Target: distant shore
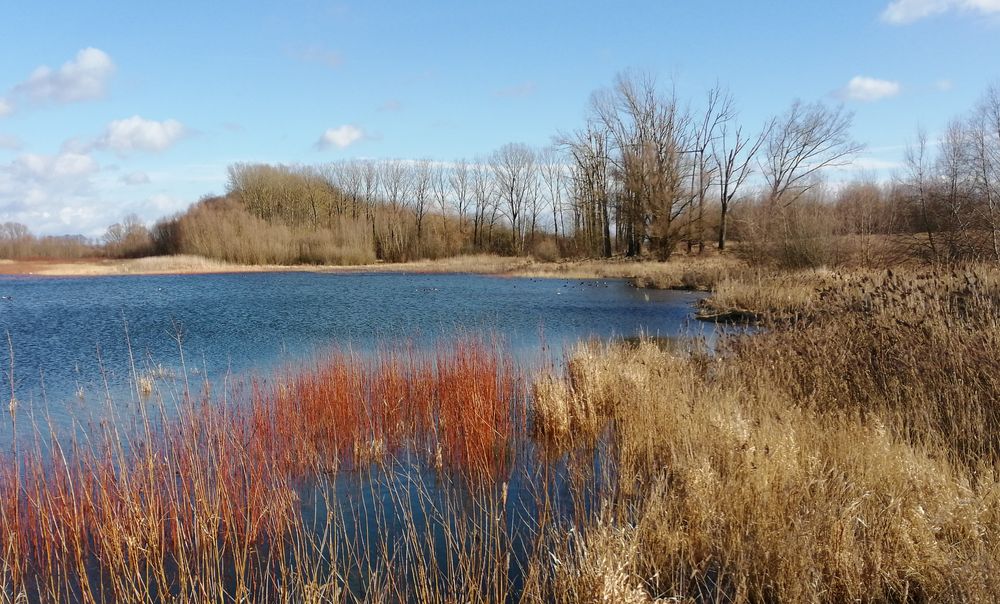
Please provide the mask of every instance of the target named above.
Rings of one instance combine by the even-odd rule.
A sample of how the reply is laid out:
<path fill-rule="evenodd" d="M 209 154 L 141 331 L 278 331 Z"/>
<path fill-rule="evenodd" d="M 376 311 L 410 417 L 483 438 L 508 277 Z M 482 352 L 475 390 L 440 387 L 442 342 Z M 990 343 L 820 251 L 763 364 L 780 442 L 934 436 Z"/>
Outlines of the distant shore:
<path fill-rule="evenodd" d="M 380 272 L 435 273 L 467 273 L 524 277 L 580 279 L 620 278 L 631 279 L 639 286 L 663 288 L 708 289 L 721 277 L 743 265 L 731 257 L 714 254 L 706 257 L 680 256 L 668 262 L 632 261 L 617 259 L 572 260 L 551 262 L 536 261 L 530 258 L 487 255 L 472 255 L 433 260 L 424 260 L 405 263 L 383 263 L 347 266 L 337 265 L 239 265 L 188 255 L 150 257 L 134 259 L 108 259 L 0 260 L 0 275 L 15 275 L 57 277 L 242 273 L 273 272 L 313 272 L 336 273 Z"/>

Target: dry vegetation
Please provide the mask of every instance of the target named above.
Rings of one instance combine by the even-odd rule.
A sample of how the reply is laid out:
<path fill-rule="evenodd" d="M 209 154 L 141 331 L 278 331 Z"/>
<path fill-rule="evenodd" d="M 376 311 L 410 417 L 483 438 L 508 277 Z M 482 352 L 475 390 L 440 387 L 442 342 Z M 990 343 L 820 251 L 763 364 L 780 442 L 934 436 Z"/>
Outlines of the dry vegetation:
<path fill-rule="evenodd" d="M 139 417 L 119 416 L 109 400 L 110 422 L 84 442 L 42 439 L 3 458 L 0 477 L 0 601 L 88 602 L 331 601 L 369 597 L 375 601 L 440 601 L 446 592 L 476 594 L 481 601 L 501 601 L 508 582 L 497 558 L 503 555 L 505 489 L 493 488 L 508 473 L 517 435 L 525 432 L 520 377 L 498 349 L 479 341 L 466 341 L 430 354 L 388 349 L 371 360 L 340 354 L 312 368 L 279 374 L 273 383 L 252 382 L 235 398 L 184 395 L 176 416 L 142 384 L 146 374 L 135 376 Z M 469 549 L 459 569 L 440 550 L 441 525 L 450 549 Z M 477 496 L 473 507 L 462 503 L 463 492 Z M 500 573 L 490 582 L 480 582 L 485 573 Z M 359 497 L 339 495 L 346 488 Z"/>
<path fill-rule="evenodd" d="M 83 443 L 40 438 L 5 461 L 0 479 L 0 601 L 238 601 L 595 602 L 714 601 L 724 602 L 913 601 L 990 602 L 1000 588 L 1000 488 L 998 484 L 1000 411 L 1000 281 L 994 268 L 973 266 L 960 271 L 809 272 L 772 276 L 736 272 L 720 281 L 720 295 L 770 321 L 767 331 L 726 338 L 713 353 L 697 347 L 665 349 L 650 342 L 580 345 L 563 367 L 549 367 L 527 383 L 502 347 L 475 340 L 446 344 L 434 352 L 390 347 L 369 358 L 345 354 L 216 393 L 189 396 L 184 382 L 176 414 L 161 391 L 172 375 L 160 367 L 135 373 L 137 422 L 119 416 Z"/>
<path fill-rule="evenodd" d="M 594 446 L 606 447 L 616 467 L 620 487 L 600 505 L 600 520 L 563 539 L 564 562 L 551 570 L 570 601 L 601 601 L 594 593 L 632 601 L 647 601 L 654 596 L 743 602 L 884 601 L 993 601 L 998 590 L 1000 491 L 997 481 L 1000 379 L 1000 294 L 994 269 L 953 273 L 828 276 L 829 287 L 806 281 L 801 287 L 816 293 L 796 320 L 763 333 L 736 339 L 717 355 L 667 353 L 648 343 L 637 347 L 583 348 L 571 357 L 566 378 L 544 378 L 535 386 L 537 433 L 554 448 L 582 451 Z M 750 293 L 762 305 L 781 298 L 759 295 L 761 284 L 752 283 Z M 793 279 L 770 284 L 778 290 Z"/>

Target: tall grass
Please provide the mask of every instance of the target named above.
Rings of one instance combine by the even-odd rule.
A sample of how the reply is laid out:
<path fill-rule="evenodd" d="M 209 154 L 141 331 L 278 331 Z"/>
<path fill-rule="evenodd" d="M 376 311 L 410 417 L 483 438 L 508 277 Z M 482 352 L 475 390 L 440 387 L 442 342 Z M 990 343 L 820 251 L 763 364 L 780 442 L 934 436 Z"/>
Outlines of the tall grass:
<path fill-rule="evenodd" d="M 1000 451 L 996 437 L 1000 428 L 1000 283 L 994 269 L 975 267 L 959 272 L 801 272 L 778 277 L 750 273 L 725 277 L 717 303 L 751 310 L 768 320 L 767 330 L 725 338 L 712 352 L 698 346 L 664 349 L 649 341 L 579 345 L 562 366 L 547 367 L 529 383 L 502 347 L 472 338 L 443 345 L 434 351 L 388 346 L 370 357 L 342 353 L 213 395 L 187 396 L 175 415 L 152 392 L 135 421 L 115 415 L 85 440 L 64 442 L 53 434 L 24 445 L 0 466 L 0 602 L 31 601 L 582 602 L 712 601 L 717 602 L 991 602 L 1000 591 Z"/>
<path fill-rule="evenodd" d="M 1000 566 L 998 461 L 1000 341 L 1000 304 L 994 272 L 978 269 L 966 273 L 829 275 L 797 316 L 762 333 L 734 338 L 716 355 L 667 353 L 648 343 L 635 347 L 581 348 L 572 358 L 565 376 L 536 383 L 536 416 L 544 425 L 539 434 L 570 450 L 592 447 L 594 435 L 603 440 L 619 479 L 617 490 L 603 497 L 602 512 L 575 533 L 554 535 L 551 550 L 561 552 L 547 579 L 564 601 L 615 599 L 644 602 L 655 597 L 745 602 L 881 601 L 992 601 L 1000 590 L 997 571 Z M 744 293 L 766 311 L 759 281 Z"/>
<path fill-rule="evenodd" d="M 461 484 L 493 484 L 508 473 L 516 434 L 525 430 L 519 373 L 493 346 L 470 340 L 428 355 L 389 349 L 372 360 L 339 354 L 309 370 L 284 372 L 272 383 L 253 381 L 246 396 L 233 399 L 187 398 L 174 419 L 161 405 L 143 403 L 137 429 L 126 431 L 124 418 L 115 417 L 87 441 L 63 443 L 53 434 L 47 454 L 41 441 L 0 465 L 0 602 L 25 597 L 47 601 L 240 601 L 287 597 L 294 601 L 310 590 L 346 598 L 344 579 L 352 574 L 391 593 L 408 594 L 412 584 L 399 578 L 413 569 L 393 559 L 404 551 L 412 563 L 413 548 L 431 553 L 437 537 L 432 526 L 448 526 L 451 539 L 501 539 L 499 527 L 482 532 L 501 495 L 477 498 L 478 514 L 459 509 L 448 477 L 436 484 L 445 494 L 430 498 L 420 467 L 447 469 Z M 371 478 L 360 486 L 362 508 L 346 509 L 329 494 L 338 486 L 342 466 Z M 349 527 L 372 522 L 378 537 L 363 547 Z M 422 582 L 426 602 L 445 587 L 436 576 Z M 374 497 L 385 497 L 397 508 L 393 515 L 372 507 Z M 309 507 L 301 499 L 307 491 L 317 500 Z M 419 519 L 437 514 L 437 524 Z M 407 479 L 386 481 L 394 472 Z M 325 511 L 307 516 L 306 507 Z M 409 531 L 400 546 L 398 531 Z"/>

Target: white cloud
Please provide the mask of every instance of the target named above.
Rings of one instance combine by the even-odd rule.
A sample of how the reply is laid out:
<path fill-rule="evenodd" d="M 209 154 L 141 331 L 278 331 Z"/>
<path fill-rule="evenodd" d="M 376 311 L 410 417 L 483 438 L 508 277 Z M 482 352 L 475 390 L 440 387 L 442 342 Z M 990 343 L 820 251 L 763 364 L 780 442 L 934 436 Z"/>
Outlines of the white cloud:
<path fill-rule="evenodd" d="M 150 184 L 150 177 L 144 172 L 140 171 L 136 171 L 124 175 L 119 179 L 122 183 L 133 186 L 137 185 Z"/>
<path fill-rule="evenodd" d="M 63 153 L 53 156 L 28 153 L 18 157 L 14 163 L 21 172 L 38 181 L 65 180 L 89 176 L 99 170 L 97 162 L 89 155 L 77 153 Z"/>
<path fill-rule="evenodd" d="M 55 103 L 69 103 L 96 99 L 104 96 L 109 81 L 115 70 L 115 66 L 109 55 L 97 48 L 87 48 L 78 52 L 74 58 L 55 70 L 44 65 L 35 69 L 27 80 L 16 85 L 12 90 L 14 96 L 36 104 Z"/>
<path fill-rule="evenodd" d="M 138 151 L 158 152 L 167 149 L 183 137 L 187 132 L 183 124 L 176 120 L 170 119 L 163 121 L 148 120 L 137 115 L 125 119 L 112 121 L 107 127 L 105 133 L 96 143 L 99 148 L 108 149 L 123 155 Z"/>
<path fill-rule="evenodd" d="M 854 76 L 846 86 L 839 91 L 839 96 L 844 99 L 865 102 L 871 102 L 897 95 L 902 88 L 898 82 L 862 76 Z"/>
<path fill-rule="evenodd" d="M 24 223 L 36 234 L 82 234 L 93 237 L 100 237 L 110 224 L 121 220 L 124 215 L 134 213 L 149 224 L 164 216 L 183 210 L 191 201 L 207 191 L 223 189 L 225 185 L 225 164 L 191 164 L 172 167 L 166 171 L 146 174 L 159 190 L 137 196 L 137 189 L 123 181 L 122 173 L 113 171 L 113 166 L 100 164 L 91 155 L 64 151 L 47 155 L 23 153 L 8 162 L 0 162 L 0 222 L 11 221 Z"/>
<path fill-rule="evenodd" d="M 14 109 L 13 105 L 5 98 L 0 97 L 0 117 L 4 117 L 13 113 Z"/>
<path fill-rule="evenodd" d="M 51 226 L 58 222 L 59 209 L 78 207 L 91 194 L 93 186 L 92 178 L 101 170 L 99 164 L 89 155 L 74 153 L 63 153 L 48 155 L 25 153 L 6 164 L 0 164 L 0 220 L 11 220 L 30 224 Z"/>
<path fill-rule="evenodd" d="M 19 151 L 23 146 L 23 142 L 17 137 L 12 135 L 8 135 L 0 133 L 0 149 Z"/>
<path fill-rule="evenodd" d="M 883 20 L 889 23 L 899 25 L 911 23 L 926 18 L 953 11 L 985 15 L 1000 13 L 1000 0 L 894 0 L 884 10 L 881 16 Z"/>
<path fill-rule="evenodd" d="M 328 128 L 322 135 L 316 145 L 322 149 L 333 147 L 344 149 L 364 138 L 365 134 L 363 130 L 353 125 L 347 124 L 334 128 Z"/>
<path fill-rule="evenodd" d="M 155 210 L 156 215 L 161 216 L 173 214 L 182 211 L 188 207 L 191 203 L 166 194 L 159 193 L 149 198 L 143 203 L 144 207 L 151 210 Z"/>

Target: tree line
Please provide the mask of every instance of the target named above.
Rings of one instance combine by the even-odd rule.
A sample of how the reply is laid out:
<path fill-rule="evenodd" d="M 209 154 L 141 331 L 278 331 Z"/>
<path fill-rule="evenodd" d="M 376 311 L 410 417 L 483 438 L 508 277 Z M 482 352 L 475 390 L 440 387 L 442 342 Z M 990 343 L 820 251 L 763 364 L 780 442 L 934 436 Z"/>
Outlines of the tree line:
<path fill-rule="evenodd" d="M 852 114 L 841 106 L 797 101 L 782 112 L 756 125 L 743 122 L 734 94 L 718 85 L 694 102 L 680 100 L 675 91 L 642 74 L 623 73 L 607 88 L 593 93 L 581 128 L 555 135 L 552 145 L 539 150 L 520 143 L 509 143 L 484 156 L 445 162 L 421 159 L 348 160 L 317 166 L 240 163 L 230 166 L 226 193 L 203 199 L 181 214 L 162 220 L 149 229 L 133 215 L 109 228 L 99 247 L 80 238 L 33 238 L 21 224 L 0 231 L 0 252 L 6 257 L 103 254 L 120 257 L 185 252 L 240 263 L 332 263 L 396 262 L 481 252 L 555 259 L 562 257 L 648 257 L 665 260 L 675 253 L 701 254 L 708 248 L 727 249 L 732 241 L 738 243 L 733 252 L 750 260 L 804 266 L 842 262 L 897 262 L 904 258 L 947 263 L 1000 257 L 1000 87 L 990 87 L 972 112 L 953 121 L 937 142 L 920 132 L 906 154 L 906 169 L 885 183 L 865 177 L 846 184 L 824 182 L 831 168 L 847 166 L 863 148 L 851 137 Z"/>

